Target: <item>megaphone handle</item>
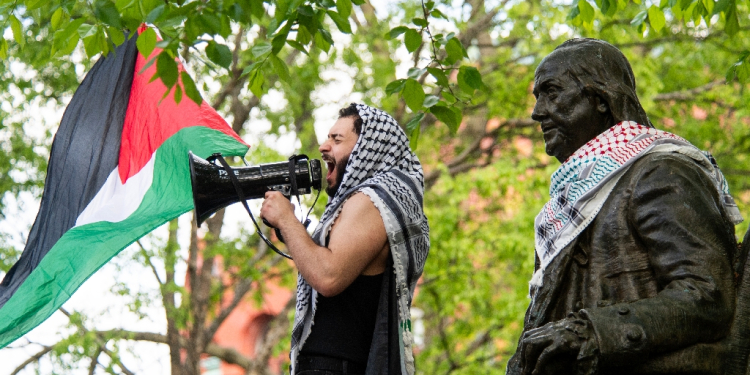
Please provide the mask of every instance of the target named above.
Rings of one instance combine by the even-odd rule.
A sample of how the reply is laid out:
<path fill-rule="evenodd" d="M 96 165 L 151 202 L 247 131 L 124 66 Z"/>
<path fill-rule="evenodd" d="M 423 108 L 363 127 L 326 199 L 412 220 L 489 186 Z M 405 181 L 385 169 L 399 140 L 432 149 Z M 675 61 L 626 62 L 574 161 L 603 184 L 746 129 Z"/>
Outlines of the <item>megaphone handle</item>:
<path fill-rule="evenodd" d="M 274 229 L 276 235 L 279 240 L 283 243 L 285 243 L 285 241 L 281 233 L 280 229 L 273 226 L 264 218 L 262 218 L 262 222 L 267 226 L 270 228 Z"/>
<path fill-rule="evenodd" d="M 242 204 L 250 216 L 256 228 L 258 234 L 261 238 L 273 251 L 286 258 L 292 259 L 292 257 L 276 248 L 263 234 L 248 205 L 243 191 L 242 190 L 236 175 L 221 154 L 214 154 L 222 165 L 233 184 Z M 277 228 L 277 235 L 281 235 Z"/>

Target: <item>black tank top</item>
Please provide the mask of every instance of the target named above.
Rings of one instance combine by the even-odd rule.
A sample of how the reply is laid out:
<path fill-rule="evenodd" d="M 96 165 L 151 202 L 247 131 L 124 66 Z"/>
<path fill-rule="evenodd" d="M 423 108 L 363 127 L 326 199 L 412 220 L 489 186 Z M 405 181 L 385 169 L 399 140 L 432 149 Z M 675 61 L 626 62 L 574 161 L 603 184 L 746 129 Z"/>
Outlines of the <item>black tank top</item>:
<path fill-rule="evenodd" d="M 366 364 L 373 336 L 383 274 L 369 276 L 361 275 L 346 289 L 341 294 L 328 298 L 318 294 L 317 305 L 311 332 L 300 352 L 301 355 L 332 357 Z"/>

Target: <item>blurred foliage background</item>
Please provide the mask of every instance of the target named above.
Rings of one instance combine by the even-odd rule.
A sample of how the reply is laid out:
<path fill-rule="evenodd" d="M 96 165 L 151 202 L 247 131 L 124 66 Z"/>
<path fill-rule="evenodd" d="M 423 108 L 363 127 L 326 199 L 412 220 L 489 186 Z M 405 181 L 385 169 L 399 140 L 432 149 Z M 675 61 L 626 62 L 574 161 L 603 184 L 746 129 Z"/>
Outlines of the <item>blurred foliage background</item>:
<path fill-rule="evenodd" d="M 154 45 L 182 58 L 203 95 L 253 147 L 247 158 L 253 164 L 281 160 L 296 151 L 318 158 L 317 146 L 335 119 L 335 110 L 355 100 L 387 110 L 405 127 L 425 168 L 425 210 L 430 221 L 432 247 L 414 306 L 419 374 L 502 374 L 515 347 L 528 301 L 528 283 L 533 267 L 533 219 L 548 197 L 549 176 L 560 164 L 545 154 L 539 125 L 530 120 L 534 70 L 544 56 L 565 40 L 575 37 L 601 38 L 620 48 L 632 64 L 641 101 L 655 127 L 680 135 L 715 156 L 745 217 L 750 216 L 750 148 L 748 0 L 585 1 L 442 0 L 426 2 L 402 1 L 205 1 L 199 2 L 91 1 L 0 1 L 0 14 L 4 28 L 0 77 L 0 276 L 19 258 L 24 232 L 8 213 L 34 209 L 28 202 L 41 197 L 49 147 L 64 106 L 95 59 L 118 43 L 116 32 L 149 20 L 165 40 Z M 139 320 L 155 319 L 144 311 L 164 311 L 166 326 L 153 332 L 109 328 L 107 313 L 88 317 L 83 311 L 66 312 L 71 323 L 59 331 L 61 341 L 39 343 L 20 340 L 14 348 L 31 347 L 39 350 L 14 371 L 31 371 L 34 363 L 47 360 L 49 373 L 133 373 L 129 368 L 142 368 L 136 357 L 121 353 L 130 341 L 158 342 L 170 347 L 169 366 L 173 374 L 198 374 L 200 358 L 210 355 L 237 365 L 246 373 L 271 374 L 267 359 L 286 355 L 293 303 L 271 321 L 261 354 L 251 358 L 212 343 L 217 328 L 240 301 L 261 302 L 267 282 L 294 289 L 294 267 L 271 254 L 249 229 L 225 232 L 223 211 L 200 230 L 175 220 L 164 232 L 126 250 L 115 262 L 122 271 L 113 291 Z M 152 290 L 134 290 L 126 278 L 133 266 L 153 271 Z M 191 233 L 187 242 L 178 241 L 179 230 Z M 288 25 L 283 42 L 273 40 Z M 749 224 L 736 226 L 740 239 Z M 140 6 L 141 11 L 128 13 L 131 6 Z"/>

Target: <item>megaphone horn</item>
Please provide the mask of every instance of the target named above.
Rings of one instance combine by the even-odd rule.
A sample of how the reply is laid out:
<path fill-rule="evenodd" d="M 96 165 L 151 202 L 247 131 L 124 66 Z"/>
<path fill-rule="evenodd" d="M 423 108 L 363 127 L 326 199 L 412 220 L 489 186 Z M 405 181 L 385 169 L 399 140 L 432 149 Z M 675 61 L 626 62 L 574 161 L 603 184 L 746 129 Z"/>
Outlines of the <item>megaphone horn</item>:
<path fill-rule="evenodd" d="M 286 161 L 246 167 L 234 167 L 230 170 L 235 174 L 246 199 L 252 199 L 263 198 L 266 192 L 273 190 L 279 191 L 288 197 L 292 195 L 292 177 L 296 182 L 298 194 L 310 194 L 313 188 L 319 190 L 321 186 L 321 165 L 319 160 L 304 158 L 296 160 L 293 177 L 290 173 L 290 164 Z M 236 190 L 227 172 L 223 167 L 201 158 L 189 151 L 190 174 L 192 186 L 196 220 L 198 226 L 220 209 L 240 201 Z"/>

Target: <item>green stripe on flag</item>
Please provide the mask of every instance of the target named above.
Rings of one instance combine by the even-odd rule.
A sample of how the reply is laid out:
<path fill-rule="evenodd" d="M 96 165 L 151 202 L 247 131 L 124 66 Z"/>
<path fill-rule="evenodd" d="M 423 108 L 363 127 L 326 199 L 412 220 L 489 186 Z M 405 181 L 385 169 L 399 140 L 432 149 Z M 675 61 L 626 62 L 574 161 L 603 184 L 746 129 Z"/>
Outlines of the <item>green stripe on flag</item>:
<path fill-rule="evenodd" d="M 114 256 L 141 237 L 167 222 L 188 211 L 193 209 L 192 191 L 189 173 L 188 150 L 205 159 L 216 151 L 228 156 L 241 156 L 247 153 L 247 147 L 224 133 L 200 125 L 183 129 L 168 139 L 156 152 L 153 182 L 137 210 L 122 222 L 98 222 L 76 227 L 66 232 L 47 254 L 26 280 L 0 310 L 0 348 L 4 347 L 43 322 L 68 300 L 81 284 Z"/>

